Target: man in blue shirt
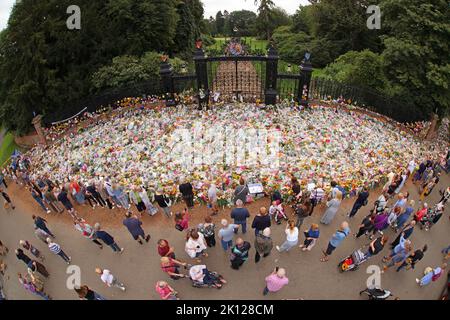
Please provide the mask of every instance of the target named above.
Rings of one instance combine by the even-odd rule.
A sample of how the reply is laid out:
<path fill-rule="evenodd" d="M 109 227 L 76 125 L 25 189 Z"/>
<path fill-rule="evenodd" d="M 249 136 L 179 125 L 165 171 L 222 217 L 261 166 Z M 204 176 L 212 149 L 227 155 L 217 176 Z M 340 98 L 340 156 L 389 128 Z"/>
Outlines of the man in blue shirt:
<path fill-rule="evenodd" d="M 247 219 L 250 215 L 248 210 L 247 209 L 243 207 L 243 201 L 239 199 L 236 202 L 237 208 L 234 208 L 231 212 L 231 216 L 234 220 L 234 224 L 241 225 L 242 227 L 242 233 L 244 234 L 246 233 Z M 237 233 L 238 229 L 235 229 L 235 233 Z"/>
<path fill-rule="evenodd" d="M 341 243 L 348 235 L 350 232 L 349 224 L 348 223 L 344 221 L 341 225 L 340 227 L 332 237 L 329 243 L 326 251 L 323 251 L 324 255 L 319 261 L 324 262 L 328 261 L 329 257 L 332 253 Z"/>

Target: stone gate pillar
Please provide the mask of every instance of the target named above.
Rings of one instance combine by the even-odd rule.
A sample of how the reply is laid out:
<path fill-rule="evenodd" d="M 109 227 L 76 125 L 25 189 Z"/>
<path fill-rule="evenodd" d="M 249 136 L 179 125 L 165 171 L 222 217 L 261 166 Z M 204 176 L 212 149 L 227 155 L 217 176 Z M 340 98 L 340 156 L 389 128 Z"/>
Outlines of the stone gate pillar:
<path fill-rule="evenodd" d="M 208 81 L 207 62 L 204 51 L 202 48 L 202 41 L 197 39 L 196 44 L 196 48 L 194 56 L 195 68 L 197 80 L 198 92 L 199 109 L 207 109 L 209 104 L 209 98 L 210 94 Z"/>
<path fill-rule="evenodd" d="M 297 94 L 297 98 L 301 106 L 307 107 L 309 102 L 309 93 L 312 75 L 313 68 L 310 59 L 310 53 L 305 53 L 305 57 L 300 66 L 300 81 Z"/>
<path fill-rule="evenodd" d="M 47 141 L 43 130 L 42 127 L 42 115 L 37 115 L 37 116 L 33 118 L 32 123 L 38 135 L 40 143 L 46 145 L 47 145 Z"/>
<path fill-rule="evenodd" d="M 173 71 L 172 67 L 168 61 L 168 57 L 166 56 L 162 56 L 161 59 L 160 69 L 161 85 L 163 93 L 166 97 L 166 106 L 175 106 L 176 104 L 174 97 Z"/>

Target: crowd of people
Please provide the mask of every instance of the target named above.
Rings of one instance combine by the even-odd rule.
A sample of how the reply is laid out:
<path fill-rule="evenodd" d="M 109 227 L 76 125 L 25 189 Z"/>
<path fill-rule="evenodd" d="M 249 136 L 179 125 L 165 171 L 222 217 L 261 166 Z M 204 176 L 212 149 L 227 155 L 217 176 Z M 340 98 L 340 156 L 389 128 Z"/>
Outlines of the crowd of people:
<path fill-rule="evenodd" d="M 307 113 L 294 113 L 289 109 L 261 109 L 251 106 L 244 115 L 228 108 L 219 109 L 214 113 L 199 113 L 185 108 L 164 111 L 142 108 L 118 114 L 114 119 L 97 121 L 84 132 L 67 136 L 48 148 L 35 148 L 29 153 L 17 156 L 1 176 L 1 192 L 7 206 L 14 210 L 14 195 L 7 194 L 8 184 L 13 181 L 27 190 L 42 213 L 33 215 L 36 238 L 44 242 L 51 253 L 57 255 L 68 265 L 72 260 L 67 250 L 58 244 L 43 215 L 68 213 L 73 221 L 74 228 L 99 248 L 107 245 L 118 254 L 125 252 L 112 235 L 102 229 L 98 222 L 93 227 L 79 215 L 78 208 L 87 204 L 94 210 L 99 207 L 123 210 L 123 225 L 140 245 L 150 242 L 150 234 L 144 230 L 141 218 L 143 213 L 151 215 L 161 212 L 186 236 L 185 253 L 190 262 L 185 262 L 167 240 L 159 238 L 157 250 L 161 258 L 161 269 L 172 279 L 189 278 L 194 286 L 220 288 L 227 283 L 222 275 L 207 268 L 205 260 L 216 245 L 216 235 L 224 251 L 229 253 L 231 269 L 240 270 L 254 250 L 255 263 L 270 255 L 274 247 L 280 253 L 299 248 L 308 253 L 320 242 L 325 245 L 321 262 L 327 262 L 338 247 L 352 235 L 348 221 L 344 221 L 327 242 L 320 241 L 320 230 L 333 222 L 344 198 L 355 197 L 354 204 L 347 219 L 355 219 L 361 208 L 369 205 L 369 196 L 376 186 L 381 186 L 381 193 L 353 236 L 357 238 L 367 236 L 371 243 L 357 262 L 354 253 L 341 262 L 342 271 L 372 258 L 389 244 L 393 250 L 383 258 L 383 272 L 395 266 L 397 271 L 414 269 L 431 244 L 422 244 L 415 249 L 411 236 L 417 226 L 429 231 L 440 221 L 450 197 L 450 187 L 440 190 L 440 200 L 430 205 L 425 201 L 439 183 L 442 172 L 448 169 L 450 154 L 445 136 L 436 142 L 421 144 L 388 125 L 360 114 L 318 107 Z M 263 175 L 255 173 L 262 168 L 236 168 L 232 171 L 224 172 L 213 166 L 205 167 L 188 175 L 164 162 L 157 150 L 169 141 L 162 136 L 167 129 L 192 121 L 201 116 L 205 124 L 254 125 L 260 120 L 264 127 L 272 126 L 283 133 L 282 152 L 286 158 L 281 160 L 281 169 Z M 26 290 L 44 299 L 51 299 L 44 287 L 48 272 L 43 264 L 45 255 L 28 240 L 21 240 L 15 256 L 27 266 L 27 274 L 18 273 L 18 279 Z M 269 208 L 261 207 L 250 225 L 255 234 L 253 244 L 235 234 L 247 232 L 250 214 L 245 204 L 253 201 L 246 177 L 259 177 L 270 200 Z M 277 267 L 265 280 L 264 295 L 281 290 L 289 282 L 286 269 Z M 190 211 L 196 203 L 207 205 L 209 214 L 199 226 L 190 227 Z M 428 267 L 417 282 L 421 287 L 439 279 L 447 266 L 443 264 L 435 268 Z M 107 286 L 125 290 L 125 285 L 109 270 L 98 267 L 95 271 Z M 181 297 L 166 281 L 157 281 L 155 289 L 162 299 L 176 300 Z M 102 300 L 106 298 L 84 285 L 74 289 L 81 300 Z M 285 224 L 285 241 L 276 245 L 271 238 L 273 225 Z M 219 207 L 232 207 L 229 217 L 221 219 L 221 228 L 217 230 L 212 218 L 219 213 Z M 404 187 L 408 178 L 416 185 L 420 194 L 419 199 L 411 199 Z M 324 204 L 326 209 L 318 224 L 308 222 L 315 209 Z M 180 212 L 171 212 L 174 202 L 183 200 L 186 208 Z M 396 239 L 389 243 L 387 229 L 392 229 Z M 287 206 L 293 206 L 293 217 L 287 214 Z M 220 201 L 223 194 L 227 194 L 226 205 Z M 309 226 L 302 232 L 301 228 L 306 222 Z M 442 251 L 448 259 L 448 247 Z M 148 141 L 152 137 L 158 137 L 157 141 Z M 149 148 L 146 144 L 158 143 Z"/>

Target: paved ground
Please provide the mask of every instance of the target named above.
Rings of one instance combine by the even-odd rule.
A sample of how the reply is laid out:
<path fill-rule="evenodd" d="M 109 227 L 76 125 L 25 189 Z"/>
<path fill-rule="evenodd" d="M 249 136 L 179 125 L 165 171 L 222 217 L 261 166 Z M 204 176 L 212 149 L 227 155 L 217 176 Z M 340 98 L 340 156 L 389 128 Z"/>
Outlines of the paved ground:
<path fill-rule="evenodd" d="M 46 282 L 46 291 L 56 299 L 77 299 L 76 294 L 66 288 L 66 264 L 59 258 L 50 253 L 42 242 L 34 238 L 31 214 L 36 213 L 43 215 L 50 221 L 50 227 L 57 236 L 57 241 L 73 259 L 73 263 L 81 267 L 82 273 L 82 282 L 110 299 L 160 299 L 154 290 L 156 280 L 167 280 L 179 292 L 182 299 L 360 299 L 358 292 L 364 288 L 367 279 L 366 268 L 370 263 L 381 265 L 382 253 L 375 257 L 355 272 L 339 273 L 336 265 L 343 257 L 368 241 L 362 238 L 357 240 L 351 237 L 344 241 L 327 263 L 320 263 L 321 249 L 325 248 L 331 235 L 344 218 L 354 200 L 345 200 L 331 226 L 321 226 L 321 237 L 317 246 L 309 253 L 302 252 L 297 248 L 287 253 L 279 253 L 275 251 L 256 265 L 253 260 L 254 250 L 251 250 L 251 258 L 238 272 L 229 268 L 228 257 L 220 247 L 208 249 L 209 257 L 204 260 L 210 270 L 219 271 L 230 282 L 221 290 L 192 288 L 189 281 L 185 279 L 174 281 L 169 279 L 159 268 L 159 258 L 156 251 L 156 241 L 160 238 L 166 238 L 174 246 L 178 259 L 189 260 L 184 251 L 184 235 L 175 229 L 173 222 L 161 216 L 143 218 L 145 228 L 153 236 L 149 243 L 141 246 L 132 240 L 128 232 L 121 226 L 122 212 L 111 213 L 101 210 L 81 209 L 85 218 L 92 224 L 99 221 L 116 237 L 117 242 L 127 250 L 121 255 L 114 254 L 107 246 L 102 251 L 80 235 L 71 225 L 66 213 L 59 217 L 54 214 L 48 216 L 40 210 L 27 193 L 15 186 L 10 186 L 8 191 L 16 202 L 17 210 L 5 212 L 2 205 L 0 209 L 0 238 L 10 249 L 9 255 L 5 258 L 8 268 L 5 278 L 5 289 L 8 299 L 37 299 L 22 288 L 17 280 L 17 272 L 25 273 L 25 265 L 16 259 L 14 252 L 20 239 L 26 239 L 33 242 L 46 256 L 45 264 L 51 275 Z M 431 231 L 426 232 L 417 228 L 412 236 L 413 243 L 418 247 L 428 244 L 430 249 L 415 270 L 397 272 L 390 270 L 382 276 L 382 286 L 390 290 L 401 299 L 438 299 L 446 281 L 444 277 L 424 288 L 419 288 L 414 279 L 422 274 L 425 267 L 441 265 L 442 261 L 441 249 L 450 243 L 448 209 L 445 215 Z M 276 266 L 281 266 L 287 269 L 290 284 L 279 293 L 263 297 L 261 293 L 264 286 L 264 278 Z M 96 266 L 110 269 L 129 289 L 125 292 L 105 287 L 94 272 Z M 273 226 L 272 231 L 275 244 L 281 244 L 284 239 L 284 226 Z M 356 231 L 358 225 L 370 208 L 362 208 L 351 222 L 352 231 Z M 204 217 L 205 208 L 196 207 L 192 213 L 195 223 Z M 323 212 L 323 207 L 306 221 L 304 227 L 319 220 Z M 267 199 L 262 199 L 250 206 L 252 217 L 256 212 L 256 207 L 269 204 Z M 438 199 L 438 187 L 425 201 L 433 205 Z M 408 182 L 407 187 L 413 199 L 419 199 L 416 189 Z M 450 176 L 442 176 L 439 189 L 450 184 Z M 253 243 L 254 235 L 251 229 L 243 238 Z M 220 219 L 229 214 L 229 210 L 224 210 L 214 221 L 219 224 Z M 372 192 L 371 203 L 378 193 Z M 387 232 L 392 237 L 392 231 Z"/>

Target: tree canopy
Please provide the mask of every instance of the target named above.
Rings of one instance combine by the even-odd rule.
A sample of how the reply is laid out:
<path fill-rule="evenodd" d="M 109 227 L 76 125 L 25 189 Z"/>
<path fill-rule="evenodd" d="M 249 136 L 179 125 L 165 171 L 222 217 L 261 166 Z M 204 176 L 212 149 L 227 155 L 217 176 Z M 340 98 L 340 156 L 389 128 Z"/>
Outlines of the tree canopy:
<path fill-rule="evenodd" d="M 93 75 L 104 66 L 130 64 L 134 67 L 127 75 L 135 74 L 139 78 L 148 74 L 141 71 L 139 64 L 133 64 L 134 59 L 140 59 L 149 51 L 182 54 L 191 50 L 193 41 L 200 34 L 203 12 L 203 8 L 200 0 L 114 0 L 96 1 L 80 0 L 76 3 L 81 9 L 81 30 L 69 30 L 65 24 L 70 15 L 65 12 L 73 2 L 68 0 L 22 0 L 14 5 L 7 27 L 0 35 L 0 122 L 9 130 L 25 133 L 30 128 L 33 113 L 45 115 L 64 107 L 67 103 L 77 100 L 94 92 L 98 87 L 92 83 Z M 187 9 L 190 13 L 187 17 L 179 15 Z M 117 81 L 118 85 L 128 81 L 126 77 Z"/>

